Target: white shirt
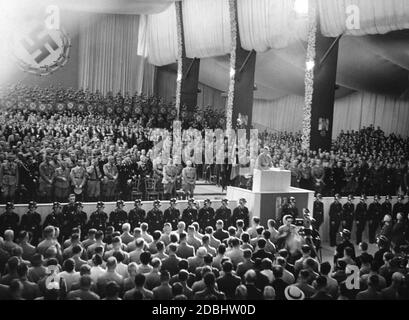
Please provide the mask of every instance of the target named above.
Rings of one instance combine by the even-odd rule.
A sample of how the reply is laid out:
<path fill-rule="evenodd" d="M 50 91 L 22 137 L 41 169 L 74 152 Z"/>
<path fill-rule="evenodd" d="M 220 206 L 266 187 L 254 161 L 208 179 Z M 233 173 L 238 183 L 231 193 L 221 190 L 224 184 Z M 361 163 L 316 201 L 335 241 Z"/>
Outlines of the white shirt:
<path fill-rule="evenodd" d="M 100 266 L 93 266 L 92 268 L 91 266 L 91 271 L 90 276 L 93 282 L 96 283 L 97 283 L 99 277 L 104 274 L 106 270 L 104 269 Z"/>

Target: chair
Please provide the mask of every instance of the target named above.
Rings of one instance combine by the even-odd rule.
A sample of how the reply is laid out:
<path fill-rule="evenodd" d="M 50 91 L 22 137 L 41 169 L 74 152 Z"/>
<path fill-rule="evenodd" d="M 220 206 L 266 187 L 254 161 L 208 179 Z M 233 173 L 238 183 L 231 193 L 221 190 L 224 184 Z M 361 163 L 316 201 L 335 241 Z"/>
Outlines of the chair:
<path fill-rule="evenodd" d="M 148 176 L 145 180 L 145 186 L 146 196 L 146 200 L 150 201 L 153 200 L 159 200 L 160 198 L 160 194 L 156 189 L 156 180 L 153 178 L 148 178 Z"/>
<path fill-rule="evenodd" d="M 132 187 L 131 196 L 131 200 L 133 201 L 137 199 L 142 199 L 143 195 L 140 188 L 140 179 L 137 179 L 133 182 Z"/>

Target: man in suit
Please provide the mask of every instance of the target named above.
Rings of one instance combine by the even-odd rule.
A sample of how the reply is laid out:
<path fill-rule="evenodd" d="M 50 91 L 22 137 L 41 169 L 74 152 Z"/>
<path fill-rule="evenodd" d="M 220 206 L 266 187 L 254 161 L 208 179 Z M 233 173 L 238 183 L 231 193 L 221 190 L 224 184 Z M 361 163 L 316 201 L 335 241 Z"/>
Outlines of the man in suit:
<path fill-rule="evenodd" d="M 232 273 L 233 268 L 233 264 L 229 261 L 225 261 L 222 266 L 224 274 L 224 275 L 218 278 L 217 280 L 217 284 L 218 288 L 221 292 L 225 293 L 227 299 L 234 299 L 235 295 L 236 288 L 241 284 L 241 278 L 237 276 Z"/>
<path fill-rule="evenodd" d="M 177 247 L 176 254 L 179 257 L 183 259 L 186 259 L 195 255 L 195 251 L 194 247 L 189 245 L 187 242 L 187 234 L 183 232 L 183 233 L 180 234 L 179 239 L 179 246 Z"/>
<path fill-rule="evenodd" d="M 223 229 L 224 225 L 224 223 L 222 220 L 218 220 L 216 223 L 216 230 L 213 234 L 214 238 L 215 238 L 221 242 L 226 239 L 229 238 L 229 233 Z"/>

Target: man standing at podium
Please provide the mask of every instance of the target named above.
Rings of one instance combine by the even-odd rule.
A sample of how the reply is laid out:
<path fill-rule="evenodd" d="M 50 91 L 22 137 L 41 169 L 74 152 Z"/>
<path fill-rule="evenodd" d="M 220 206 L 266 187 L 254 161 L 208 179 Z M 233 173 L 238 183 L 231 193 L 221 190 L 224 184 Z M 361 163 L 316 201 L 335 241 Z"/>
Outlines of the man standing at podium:
<path fill-rule="evenodd" d="M 267 146 L 262 149 L 262 153 L 260 154 L 256 160 L 255 167 L 256 169 L 261 170 L 268 170 L 273 166 L 269 148 Z"/>

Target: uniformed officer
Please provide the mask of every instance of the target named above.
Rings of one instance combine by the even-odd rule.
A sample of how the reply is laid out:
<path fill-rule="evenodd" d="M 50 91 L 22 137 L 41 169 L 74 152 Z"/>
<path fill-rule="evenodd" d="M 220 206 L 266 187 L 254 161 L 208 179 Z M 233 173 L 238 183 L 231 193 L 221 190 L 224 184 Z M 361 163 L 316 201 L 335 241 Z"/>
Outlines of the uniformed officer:
<path fill-rule="evenodd" d="M 242 198 L 240 199 L 239 200 L 239 205 L 235 208 L 234 209 L 231 218 L 230 225 L 232 226 L 236 226 L 237 219 L 238 220 L 243 220 L 244 224 L 244 229 L 246 230 L 249 226 L 249 211 L 247 207 L 246 206 L 247 201 L 243 198 Z"/>
<path fill-rule="evenodd" d="M 199 210 L 198 215 L 198 220 L 202 234 L 205 231 L 206 227 L 215 225 L 215 221 L 214 219 L 215 215 L 215 211 L 214 210 L 211 206 L 211 200 L 209 199 L 205 199 L 204 202 L 204 206 Z"/>
<path fill-rule="evenodd" d="M 177 229 L 177 225 L 179 221 L 180 215 L 180 211 L 176 207 L 177 200 L 174 198 L 173 197 L 170 201 L 170 206 L 164 212 L 164 219 L 163 223 L 170 223 L 172 227 L 173 231 Z"/>
<path fill-rule="evenodd" d="M 109 225 L 114 227 L 115 231 L 122 231 L 122 226 L 123 224 L 128 222 L 128 216 L 127 212 L 123 209 L 125 205 L 124 201 L 119 199 L 116 203 L 116 209 L 110 213 L 109 218 Z"/>
<path fill-rule="evenodd" d="M 112 201 L 115 195 L 118 177 L 118 171 L 117 167 L 114 163 L 114 157 L 109 155 L 108 159 L 108 163 L 104 164 L 103 167 L 103 172 L 105 176 L 103 182 L 103 195 L 106 201 Z"/>
<path fill-rule="evenodd" d="M 69 195 L 70 191 L 70 184 L 71 178 L 69 169 L 64 162 L 61 162 L 61 166 L 56 169 L 55 174 L 54 185 L 55 199 L 58 201 L 65 201 Z"/>
<path fill-rule="evenodd" d="M 313 228 L 319 232 L 319 230 L 324 221 L 324 206 L 322 200 L 322 196 L 320 193 L 316 193 L 316 198 L 313 205 L 313 220 L 312 225 L 313 223 Z"/>
<path fill-rule="evenodd" d="M 89 201 L 95 201 L 99 199 L 101 192 L 100 194 L 100 190 L 102 178 L 103 176 L 98 164 L 98 160 L 99 159 L 96 158 L 92 159 L 92 165 L 87 167 L 86 169 L 87 175 L 87 190 L 86 195 Z"/>
<path fill-rule="evenodd" d="M 55 168 L 52 162 L 52 158 L 50 154 L 46 154 L 43 162 L 39 166 L 39 185 L 38 192 L 43 201 L 47 202 L 53 198 L 53 184 L 55 176 Z"/>
<path fill-rule="evenodd" d="M 342 208 L 342 204 L 339 202 L 341 198 L 339 194 L 336 194 L 334 198 L 334 202 L 330 205 L 329 214 L 329 218 L 330 226 L 329 230 L 330 238 L 330 246 L 332 247 L 336 246 L 336 236 L 341 222 Z"/>
<path fill-rule="evenodd" d="M 19 215 L 18 214 L 14 212 L 14 205 L 12 202 L 8 202 L 7 204 L 6 202 L 6 211 L 1 215 L 0 216 L 0 234 L 3 235 L 5 230 L 13 230 L 16 235 L 18 231 L 18 226 L 20 219 Z"/>
<path fill-rule="evenodd" d="M 17 163 L 15 161 L 15 155 L 11 153 L 7 155 L 7 159 L 1 164 L 0 169 L 0 174 L 1 194 L 4 201 L 14 201 L 17 187 L 19 180 L 19 172 Z"/>
<path fill-rule="evenodd" d="M 368 216 L 367 207 L 366 201 L 367 197 L 363 195 L 360 199 L 360 202 L 357 204 L 355 212 L 355 219 L 357 227 L 356 236 L 356 240 L 357 246 L 362 240 L 362 235 L 364 231 Z"/>
<path fill-rule="evenodd" d="M 63 225 L 63 221 L 62 208 L 61 204 L 58 202 L 54 202 L 52 208 L 52 213 L 48 214 L 44 222 L 43 226 L 44 228 L 51 225 L 52 226 L 57 227 L 61 229 Z"/>
<path fill-rule="evenodd" d="M 63 225 L 62 223 L 61 233 L 62 237 L 64 240 L 70 237 L 71 235 L 72 228 L 74 228 L 74 217 L 76 210 L 76 195 L 74 194 L 70 194 L 68 199 L 68 203 L 63 207 L 62 213 L 63 219 L 62 218 Z"/>
<path fill-rule="evenodd" d="M 78 198 L 82 199 L 84 196 L 84 189 L 86 181 L 86 171 L 84 167 L 83 166 L 83 161 L 79 160 L 74 168 L 72 168 L 70 174 L 73 191 L 76 194 Z"/>
<path fill-rule="evenodd" d="M 352 232 L 353 223 L 354 219 L 355 206 L 352 201 L 355 199 L 352 195 L 348 195 L 348 197 L 347 202 L 343 205 L 343 209 L 341 218 L 342 228 L 348 230 Z"/>
<path fill-rule="evenodd" d="M 87 230 L 91 229 L 92 228 L 105 232 L 107 225 L 108 217 L 107 213 L 103 212 L 105 207 L 104 202 L 100 201 L 97 204 L 97 210 L 92 213 L 88 222 L 88 226 Z"/>
<path fill-rule="evenodd" d="M 87 216 L 86 212 L 83 211 L 83 206 L 82 202 L 77 201 L 75 204 L 76 211 L 75 211 L 73 219 L 73 228 L 77 227 L 80 228 L 81 232 L 81 235 L 85 236 L 87 234 L 88 230 L 86 230 L 87 220 Z"/>
<path fill-rule="evenodd" d="M 256 160 L 255 167 L 256 169 L 261 170 L 269 170 L 272 166 L 272 159 L 269 153 L 271 152 L 267 146 L 262 149 L 262 153 L 260 154 Z"/>
<path fill-rule="evenodd" d="M 32 245 L 36 246 L 38 243 L 41 237 L 42 232 L 41 225 L 41 215 L 37 212 L 36 211 L 37 207 L 37 203 L 33 201 L 30 201 L 28 205 L 28 212 L 22 216 L 20 224 L 20 230 L 22 230 L 26 231 L 30 233 L 32 237 Z"/>
<path fill-rule="evenodd" d="M 385 198 L 385 201 L 381 204 L 382 210 L 382 220 L 383 222 L 383 218 L 387 215 L 392 216 L 392 203 L 389 201 L 393 198 L 389 195 L 388 194 Z"/>
<path fill-rule="evenodd" d="M 182 188 L 188 197 L 192 197 L 194 196 L 194 192 L 196 181 L 197 175 L 196 170 L 197 169 L 192 166 L 192 163 L 189 159 L 186 163 L 186 167 L 182 169 Z"/>
<path fill-rule="evenodd" d="M 382 215 L 382 207 L 380 203 L 379 204 L 380 197 L 377 195 L 374 196 L 374 201 L 369 205 L 368 210 L 368 217 L 369 239 L 369 243 L 376 243 L 376 232 L 381 223 L 383 218 Z"/>
<path fill-rule="evenodd" d="M 190 226 L 192 223 L 198 220 L 198 211 L 194 204 L 195 202 L 196 201 L 192 198 L 191 197 L 188 201 L 188 207 L 184 209 L 182 213 L 181 220 L 182 221 L 185 223 L 186 227 Z"/>
<path fill-rule="evenodd" d="M 398 213 L 404 213 L 406 208 L 405 209 L 405 204 L 403 203 L 404 197 L 401 195 L 399 195 L 397 199 L 399 201 L 393 205 L 392 216 L 393 221 L 396 221 L 396 217 Z"/>
<path fill-rule="evenodd" d="M 293 221 L 299 217 L 297 205 L 296 207 L 296 201 L 295 197 L 290 197 L 290 201 L 287 209 L 288 213 L 289 214 L 293 217 Z"/>
<path fill-rule="evenodd" d="M 145 222 L 146 217 L 146 213 L 144 209 L 142 209 L 142 200 L 137 198 L 134 202 L 134 208 L 129 211 L 128 218 L 129 223 L 131 224 L 132 230 L 137 227 L 141 227 L 140 226 L 141 223 Z"/>
<path fill-rule="evenodd" d="M 224 229 L 227 229 L 228 227 L 228 222 L 230 221 L 231 215 L 231 210 L 228 206 L 228 198 L 227 200 L 226 198 L 222 200 L 221 207 L 218 208 L 215 213 L 215 217 L 214 219 L 215 221 L 222 220 L 224 223 Z"/>
<path fill-rule="evenodd" d="M 153 204 L 153 208 L 149 211 L 147 212 L 147 216 L 146 220 L 148 224 L 148 230 L 151 234 L 152 233 L 157 230 L 162 230 L 163 226 L 163 213 L 160 209 L 161 204 L 160 200 L 154 200 Z"/>
<path fill-rule="evenodd" d="M 167 165 L 164 166 L 163 171 L 163 177 L 162 181 L 164 189 L 164 195 L 165 199 L 170 199 L 171 197 L 175 197 L 176 191 L 176 182 L 178 173 L 178 169 L 173 163 L 173 162 L 172 158 L 169 158 Z"/>

